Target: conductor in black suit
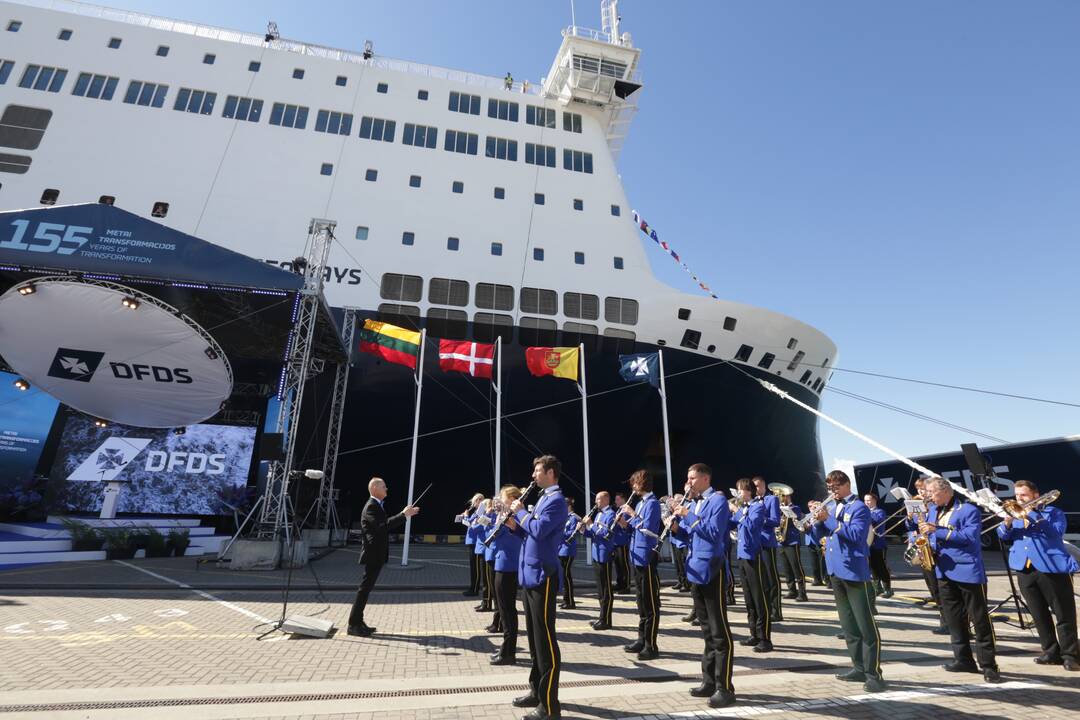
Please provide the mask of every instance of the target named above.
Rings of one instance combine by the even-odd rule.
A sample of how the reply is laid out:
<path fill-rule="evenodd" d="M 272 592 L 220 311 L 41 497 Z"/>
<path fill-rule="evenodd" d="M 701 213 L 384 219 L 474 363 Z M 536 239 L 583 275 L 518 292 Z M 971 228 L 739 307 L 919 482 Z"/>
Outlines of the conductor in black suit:
<path fill-rule="evenodd" d="M 382 568 L 389 560 L 388 531 L 403 524 L 406 518 L 416 515 L 419 511 L 419 507 L 407 506 L 400 513 L 388 518 L 383 504 L 387 495 L 387 488 L 383 479 L 376 477 L 370 480 L 368 486 L 370 497 L 363 509 L 361 517 L 361 530 L 364 542 L 359 562 L 364 565 L 364 574 L 350 614 L 347 631 L 348 635 L 368 637 L 375 632 L 375 628 L 368 626 L 364 620 L 364 611 L 371 591 Z"/>

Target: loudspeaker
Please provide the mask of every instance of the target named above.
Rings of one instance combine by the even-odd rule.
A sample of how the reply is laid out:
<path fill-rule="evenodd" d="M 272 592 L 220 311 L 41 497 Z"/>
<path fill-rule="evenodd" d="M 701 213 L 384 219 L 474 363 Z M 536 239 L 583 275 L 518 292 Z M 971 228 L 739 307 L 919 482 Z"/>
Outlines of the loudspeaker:
<path fill-rule="evenodd" d="M 283 433 L 263 433 L 261 440 L 259 457 L 261 461 L 284 461 L 283 437 Z"/>
<path fill-rule="evenodd" d="M 970 471 L 977 476 L 990 477 L 993 473 L 992 468 L 987 461 L 986 457 L 982 455 L 976 443 L 966 443 L 960 445 L 967 465 Z"/>

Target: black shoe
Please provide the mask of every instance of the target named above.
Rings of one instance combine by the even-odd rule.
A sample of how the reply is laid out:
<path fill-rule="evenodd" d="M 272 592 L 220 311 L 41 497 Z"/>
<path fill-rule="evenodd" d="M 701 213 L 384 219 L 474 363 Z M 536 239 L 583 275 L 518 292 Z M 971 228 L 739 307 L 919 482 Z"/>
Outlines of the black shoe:
<path fill-rule="evenodd" d="M 891 588 L 886 587 L 880 595 L 884 598 L 889 598 L 893 597 L 894 593 Z"/>
<path fill-rule="evenodd" d="M 685 622 L 691 622 L 696 619 L 696 612 L 690 612 L 690 613 L 681 619 Z"/>
<path fill-rule="evenodd" d="M 564 609 L 571 610 L 576 609 L 576 603 L 571 603 L 566 605 L 565 605 L 561 608 Z"/>
<path fill-rule="evenodd" d="M 480 604 L 473 609 L 477 612 L 493 612 L 493 608 L 489 605 Z"/>
<path fill-rule="evenodd" d="M 986 667 L 982 672 L 985 682 L 994 684 L 1002 682 L 1002 680 L 999 671 L 996 667 Z"/>
<path fill-rule="evenodd" d="M 758 653 L 763 653 L 772 652 L 774 648 L 773 644 L 768 640 L 763 640 L 753 648 L 753 652 Z"/>
<path fill-rule="evenodd" d="M 867 679 L 867 675 L 863 672 L 857 669 L 853 669 L 843 673 L 839 673 L 835 675 L 836 679 L 844 681 L 855 682 L 865 682 Z"/>
<path fill-rule="evenodd" d="M 783 595 L 784 599 L 790 599 L 794 600 L 798 597 L 797 592 L 793 591 L 788 592 Z"/>
<path fill-rule="evenodd" d="M 868 676 L 863 686 L 864 692 L 872 693 L 885 692 L 888 688 L 887 684 L 880 676 Z"/>
<path fill-rule="evenodd" d="M 964 661 L 957 661 L 952 663 L 948 663 L 942 666 L 945 671 L 955 673 L 965 672 L 970 673 L 979 673 L 979 669 L 974 662 Z"/>
<path fill-rule="evenodd" d="M 774 617 L 770 617 L 769 621 L 771 625 L 772 624 L 778 624 L 783 622 L 783 617 L 781 616 L 776 616 Z"/>
<path fill-rule="evenodd" d="M 539 699 L 534 695 L 531 694 L 518 697 L 513 700 L 511 704 L 515 707 L 522 708 L 527 708 L 538 707 L 540 703 Z"/>
<path fill-rule="evenodd" d="M 835 636 L 838 639 L 846 639 L 846 635 L 844 633 L 840 633 Z"/>
<path fill-rule="evenodd" d="M 1076 659 L 1070 658 L 1065 658 L 1063 661 L 1063 665 L 1065 670 L 1075 672 L 1080 670 L 1080 663 Z"/>
<path fill-rule="evenodd" d="M 695 617 L 690 623 L 692 627 L 699 627 L 702 625 L 701 624 L 700 620 Z"/>
<path fill-rule="evenodd" d="M 645 647 L 644 642 L 639 640 L 635 642 L 624 646 L 624 651 L 628 653 L 639 653 L 643 651 Z"/>
<path fill-rule="evenodd" d="M 591 625 L 595 631 L 601 631 L 608 630 L 612 629 L 612 625 L 607 623 L 603 623 L 598 621 Z"/>
<path fill-rule="evenodd" d="M 938 635 L 951 635 L 951 633 L 947 626 L 943 625 L 939 625 L 937 628 L 932 631 L 933 634 Z"/>
<path fill-rule="evenodd" d="M 709 697 L 716 692 L 715 685 L 703 683 L 695 688 L 690 689 L 689 694 L 693 697 Z"/>
<path fill-rule="evenodd" d="M 812 583 L 813 586 L 824 586 L 825 584 L 823 581 L 819 580 L 814 580 Z"/>
<path fill-rule="evenodd" d="M 349 625 L 347 629 L 347 635 L 353 636 L 368 637 L 374 633 L 374 629 L 362 624 L 358 625 Z"/>
<path fill-rule="evenodd" d="M 691 592 L 691 588 L 689 584 L 686 584 L 681 588 L 679 590 L 680 593 L 687 593 Z"/>
<path fill-rule="evenodd" d="M 1064 660 L 1060 657 L 1055 657 L 1045 654 L 1035 658 L 1034 663 L 1041 665 L 1062 665 Z"/>
<path fill-rule="evenodd" d="M 539 706 L 532 711 L 524 716 L 523 715 L 523 720 L 554 720 L 562 717 L 559 711 L 550 712 Z"/>
<path fill-rule="evenodd" d="M 515 655 L 506 655 L 498 654 L 490 659 L 489 664 L 494 666 L 509 665 L 514 665 L 516 661 Z"/>
<path fill-rule="evenodd" d="M 797 595 L 795 599 L 796 602 L 808 602 L 809 600 L 807 595 L 805 591 L 803 591 Z"/>
<path fill-rule="evenodd" d="M 486 632 L 494 634 L 498 634 L 502 632 L 502 628 L 494 624 L 490 624 L 484 628 Z"/>
<path fill-rule="evenodd" d="M 739 645 L 750 647 L 758 645 L 761 641 L 757 638 L 751 637 L 739 641 Z"/>
<path fill-rule="evenodd" d="M 719 690 L 709 697 L 708 704 L 710 708 L 720 708 L 728 706 L 736 702 L 735 694 L 726 690 Z"/>
<path fill-rule="evenodd" d="M 659 656 L 658 648 L 645 648 L 637 654 L 637 659 L 640 661 L 656 660 Z"/>

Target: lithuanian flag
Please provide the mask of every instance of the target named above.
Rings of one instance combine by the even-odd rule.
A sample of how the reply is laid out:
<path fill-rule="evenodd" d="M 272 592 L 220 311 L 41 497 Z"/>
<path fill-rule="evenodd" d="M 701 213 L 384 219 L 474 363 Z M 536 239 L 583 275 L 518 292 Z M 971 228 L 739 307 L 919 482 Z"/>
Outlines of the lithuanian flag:
<path fill-rule="evenodd" d="M 365 321 L 360 337 L 359 351 L 365 352 L 377 355 L 390 362 L 405 365 L 411 368 L 416 369 L 420 342 L 420 333 L 385 323 L 369 319 Z"/>
<path fill-rule="evenodd" d="M 527 347 L 526 352 L 527 367 L 534 376 L 550 375 L 577 381 L 579 369 L 579 347 Z"/>

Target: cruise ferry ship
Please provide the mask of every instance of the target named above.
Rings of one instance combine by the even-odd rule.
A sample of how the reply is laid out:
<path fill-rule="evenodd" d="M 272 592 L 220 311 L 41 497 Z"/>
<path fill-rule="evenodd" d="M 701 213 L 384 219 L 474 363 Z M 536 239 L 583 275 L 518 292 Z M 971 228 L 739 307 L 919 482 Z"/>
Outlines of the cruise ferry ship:
<path fill-rule="evenodd" d="M 655 470 L 661 494 L 667 488 L 659 394 L 647 384 L 627 385 L 618 376 L 618 353 L 664 351 L 674 487 L 690 463 L 709 463 L 721 488 L 750 473 L 792 485 L 803 502 L 821 486 L 822 464 L 814 416 L 766 391 L 749 376 L 766 379 L 816 408 L 838 350 L 826 335 L 801 321 L 758 307 L 677 291 L 652 276 L 648 254 L 659 250 L 641 235 L 618 175 L 617 159 L 641 95 L 640 50 L 620 27 L 617 0 L 601 2 L 601 31 L 572 26 L 552 38 L 555 56 L 541 79 L 526 83 L 383 57 L 370 47 L 354 52 L 282 38 L 273 25 L 255 34 L 62 0 L 0 4 L 0 210 L 103 201 L 285 269 L 303 252 L 309 220 L 326 217 L 337 222 L 325 292 L 330 305 L 407 327 L 426 327 L 429 337 L 503 341 L 503 482 L 525 483 L 535 455 L 550 451 L 564 459 L 567 489 L 585 509 L 580 395 L 571 381 L 532 377 L 525 368 L 524 347 L 585 345 L 592 487 L 616 490 L 637 467 Z M 494 398 L 489 381 L 439 371 L 431 341 L 426 358 L 416 487 L 433 482 L 422 527 L 442 531 L 473 490 L 490 490 L 494 475 Z M 336 478 L 345 500 L 366 497 L 366 479 L 375 473 L 389 479 L 392 495 L 404 498 L 413 416 L 413 378 L 405 368 L 360 355 L 351 374 Z M 327 372 L 307 394 L 301 446 L 308 467 L 320 461 L 332 372 Z"/>

